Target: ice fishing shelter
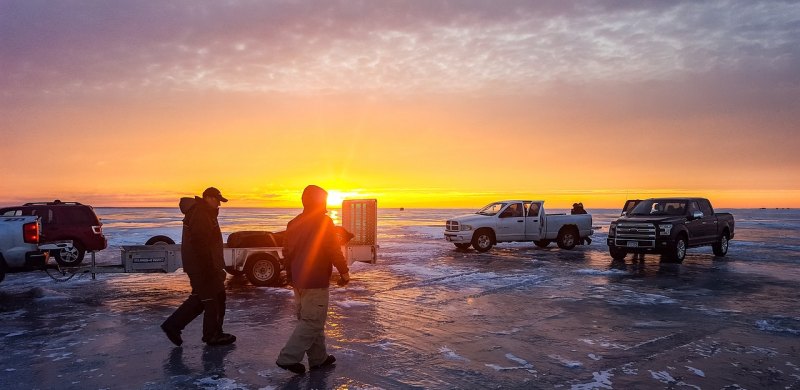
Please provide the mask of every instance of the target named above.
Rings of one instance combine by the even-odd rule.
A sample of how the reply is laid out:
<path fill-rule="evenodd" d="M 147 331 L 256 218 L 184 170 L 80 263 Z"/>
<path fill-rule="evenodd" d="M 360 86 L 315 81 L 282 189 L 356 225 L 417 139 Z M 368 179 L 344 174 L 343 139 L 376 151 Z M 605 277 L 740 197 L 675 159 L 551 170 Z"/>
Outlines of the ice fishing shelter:
<path fill-rule="evenodd" d="M 343 228 L 355 236 L 348 243 L 345 248 L 345 255 L 350 265 L 355 261 L 365 262 L 373 264 L 377 261 L 377 199 L 358 199 L 356 200 L 344 200 L 342 206 L 342 224 Z"/>

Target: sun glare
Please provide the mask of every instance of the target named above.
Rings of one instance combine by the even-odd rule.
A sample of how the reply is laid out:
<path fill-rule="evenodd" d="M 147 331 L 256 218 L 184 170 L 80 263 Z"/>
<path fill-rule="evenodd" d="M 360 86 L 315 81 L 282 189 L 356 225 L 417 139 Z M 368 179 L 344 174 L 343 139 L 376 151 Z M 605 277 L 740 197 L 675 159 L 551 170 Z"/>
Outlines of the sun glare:
<path fill-rule="evenodd" d="M 338 190 L 328 190 L 327 206 L 332 207 L 341 207 L 342 202 L 349 194 Z"/>

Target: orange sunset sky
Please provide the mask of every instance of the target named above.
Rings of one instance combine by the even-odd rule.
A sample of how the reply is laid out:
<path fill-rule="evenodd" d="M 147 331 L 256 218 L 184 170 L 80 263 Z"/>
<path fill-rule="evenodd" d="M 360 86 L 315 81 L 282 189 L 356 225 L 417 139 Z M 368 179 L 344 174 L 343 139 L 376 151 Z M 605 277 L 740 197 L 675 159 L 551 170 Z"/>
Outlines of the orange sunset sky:
<path fill-rule="evenodd" d="M 566 207 L 579 200 L 589 208 L 620 207 L 626 198 L 668 195 L 708 196 L 717 207 L 800 207 L 800 3 L 775 1 L 416 1 L 147 1 L 117 2 L 0 0 L 0 206 L 58 198 L 101 206 L 174 206 L 180 196 L 199 194 L 206 186 L 217 186 L 230 201 L 228 207 L 298 207 L 301 189 L 312 182 L 332 191 L 332 197 L 377 197 L 381 207 L 475 207 L 504 198 L 545 199 L 551 207 Z"/>

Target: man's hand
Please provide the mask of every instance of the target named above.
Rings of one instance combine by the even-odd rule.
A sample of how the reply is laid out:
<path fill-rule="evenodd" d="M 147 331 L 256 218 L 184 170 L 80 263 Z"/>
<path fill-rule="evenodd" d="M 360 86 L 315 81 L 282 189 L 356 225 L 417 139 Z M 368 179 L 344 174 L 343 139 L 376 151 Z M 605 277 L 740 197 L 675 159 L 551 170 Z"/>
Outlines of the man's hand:
<path fill-rule="evenodd" d="M 338 283 L 337 281 L 337 285 L 342 286 L 344 286 L 348 284 L 350 280 L 350 278 L 349 273 L 343 273 L 345 274 L 341 274 Z"/>

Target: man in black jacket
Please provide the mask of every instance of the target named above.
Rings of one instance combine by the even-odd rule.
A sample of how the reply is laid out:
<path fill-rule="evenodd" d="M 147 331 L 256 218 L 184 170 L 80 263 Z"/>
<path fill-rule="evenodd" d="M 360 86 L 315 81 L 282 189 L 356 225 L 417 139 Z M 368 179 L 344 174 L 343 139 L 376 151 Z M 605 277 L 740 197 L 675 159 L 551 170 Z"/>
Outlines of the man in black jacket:
<path fill-rule="evenodd" d="M 305 373 L 305 366 L 301 363 L 306 354 L 310 368 L 315 369 L 333 365 L 336 359 L 327 353 L 324 333 L 329 301 L 329 287 L 333 265 L 340 273 L 340 284 L 344 285 L 350 280 L 348 266 L 340 248 L 340 241 L 337 237 L 336 230 L 331 218 L 326 215 L 327 192 L 318 186 L 311 185 L 306 187 L 302 195 L 303 212 L 288 223 L 285 234 L 283 251 L 291 282 L 294 288 L 298 322 L 293 333 L 282 350 L 276 362 L 278 366 L 298 374 Z"/>
<path fill-rule="evenodd" d="M 210 345 L 224 345 L 233 343 L 237 338 L 222 331 L 226 299 L 224 283 L 226 276 L 224 269 L 223 246 L 222 237 L 217 218 L 220 202 L 227 202 L 218 189 L 210 187 L 203 192 L 202 197 L 182 198 L 180 202 L 180 209 L 184 214 L 181 253 L 184 271 L 189 277 L 192 292 L 185 302 L 168 318 L 164 322 L 161 327 L 171 342 L 178 346 L 182 344 L 181 332 L 190 322 L 204 312 L 202 341 Z"/>

